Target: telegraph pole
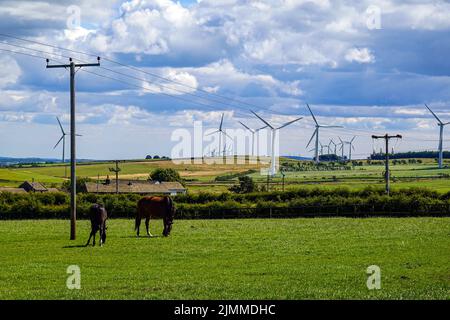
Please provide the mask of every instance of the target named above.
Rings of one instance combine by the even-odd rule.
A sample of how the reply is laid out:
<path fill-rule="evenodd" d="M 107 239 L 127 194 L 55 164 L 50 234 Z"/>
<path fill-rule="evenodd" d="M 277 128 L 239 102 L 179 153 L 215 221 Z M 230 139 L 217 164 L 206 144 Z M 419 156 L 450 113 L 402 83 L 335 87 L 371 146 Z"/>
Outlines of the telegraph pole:
<path fill-rule="evenodd" d="M 118 181 L 118 174 L 121 170 L 118 165 L 119 161 L 120 160 L 115 160 L 115 166 L 116 164 L 115 168 L 109 168 L 110 173 L 111 172 L 115 172 L 116 178 L 116 194 L 120 193 L 119 192 Z"/>
<path fill-rule="evenodd" d="M 70 123 L 71 131 L 70 129 L 71 152 L 71 181 L 70 194 L 71 192 L 70 211 L 71 224 L 70 235 L 70 240 L 76 240 L 76 136 L 75 125 L 76 121 L 75 116 L 76 116 L 75 107 L 75 80 L 76 68 L 80 69 L 83 67 L 100 66 L 100 57 L 97 57 L 97 63 L 87 64 L 77 64 L 73 62 L 72 58 L 69 59 L 69 64 L 57 65 L 49 65 L 49 59 L 46 60 L 47 64 L 46 68 L 65 68 L 70 70 L 70 103 L 71 107 L 70 112 Z"/>
<path fill-rule="evenodd" d="M 397 134 L 398 135 L 393 135 L 391 136 L 387 134 L 383 135 L 385 136 L 380 136 L 372 135 L 372 139 L 385 139 L 386 148 L 385 157 L 385 171 L 386 191 L 386 192 L 389 197 L 390 191 L 390 180 L 389 161 L 389 140 L 394 138 L 401 139 L 402 137 L 401 135 Z"/>

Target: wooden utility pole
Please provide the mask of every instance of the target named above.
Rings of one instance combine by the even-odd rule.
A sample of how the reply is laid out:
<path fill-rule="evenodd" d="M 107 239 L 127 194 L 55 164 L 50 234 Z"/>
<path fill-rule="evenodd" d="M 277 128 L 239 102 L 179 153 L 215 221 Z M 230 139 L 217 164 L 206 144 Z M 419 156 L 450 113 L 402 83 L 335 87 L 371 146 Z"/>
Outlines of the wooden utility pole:
<path fill-rule="evenodd" d="M 401 139 L 402 137 L 401 135 L 397 134 L 398 135 L 393 135 L 391 136 L 387 134 L 383 135 L 385 136 L 380 136 L 372 135 L 372 139 L 385 139 L 386 148 L 385 157 L 385 172 L 386 192 L 389 197 L 390 191 L 390 180 L 389 161 L 389 140 L 393 138 Z"/>
<path fill-rule="evenodd" d="M 115 168 L 109 168 L 110 173 L 111 172 L 115 172 L 116 178 L 116 194 L 120 193 L 119 192 L 119 191 L 118 174 L 121 170 L 118 165 L 119 161 L 120 160 L 116 160 L 115 163 Z"/>
<path fill-rule="evenodd" d="M 285 174 L 283 170 L 280 170 L 280 172 L 282 176 L 282 190 L 284 193 L 285 189 Z"/>
<path fill-rule="evenodd" d="M 49 59 L 46 59 L 47 63 L 47 68 L 64 68 L 70 70 L 70 106 L 71 104 L 70 113 L 70 122 L 71 160 L 71 178 L 70 191 L 71 195 L 70 206 L 70 213 L 71 223 L 70 236 L 70 240 L 76 240 L 76 134 L 75 125 L 76 121 L 75 116 L 76 116 L 75 107 L 75 80 L 76 68 L 80 69 L 83 67 L 100 66 L 100 57 L 97 57 L 97 63 L 87 64 L 77 64 L 73 62 L 72 58 L 69 59 L 69 64 L 59 65 L 49 65 Z"/>

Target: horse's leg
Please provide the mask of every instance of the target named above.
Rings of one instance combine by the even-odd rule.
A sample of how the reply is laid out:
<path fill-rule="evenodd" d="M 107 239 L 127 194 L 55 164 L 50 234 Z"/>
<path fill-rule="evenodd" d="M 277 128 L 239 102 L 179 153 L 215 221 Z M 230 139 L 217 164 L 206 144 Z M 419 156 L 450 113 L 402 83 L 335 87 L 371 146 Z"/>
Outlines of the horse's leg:
<path fill-rule="evenodd" d="M 102 234 L 103 236 L 103 231 L 102 227 L 101 226 L 99 230 L 100 244 L 101 248 L 103 245 L 103 238 Z"/>
<path fill-rule="evenodd" d="M 139 237 L 140 227 L 141 222 L 141 218 L 142 217 L 138 216 L 136 218 L 135 226 L 137 233 L 137 237 Z"/>
<path fill-rule="evenodd" d="M 147 235 L 150 237 L 152 237 L 151 232 L 150 234 L 149 227 L 150 217 L 147 217 L 145 222 L 146 226 Z"/>
<path fill-rule="evenodd" d="M 93 232 L 92 229 L 88 240 L 85 246 L 88 246 L 90 242 Z"/>
<path fill-rule="evenodd" d="M 93 246 L 95 246 L 95 244 L 96 240 L 95 242 L 97 230 L 95 230 L 93 236 Z"/>

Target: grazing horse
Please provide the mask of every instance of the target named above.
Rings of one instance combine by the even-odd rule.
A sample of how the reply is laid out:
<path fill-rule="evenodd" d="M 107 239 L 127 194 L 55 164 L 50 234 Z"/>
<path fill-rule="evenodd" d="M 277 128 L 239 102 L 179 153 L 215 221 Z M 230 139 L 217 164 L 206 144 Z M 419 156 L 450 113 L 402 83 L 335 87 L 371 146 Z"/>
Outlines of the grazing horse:
<path fill-rule="evenodd" d="M 159 197 L 157 196 L 147 196 L 139 200 L 137 206 L 137 213 L 135 221 L 135 229 L 137 232 L 137 236 L 139 236 L 139 229 L 142 217 L 146 219 L 145 222 L 146 226 L 147 234 L 150 238 L 152 236 L 149 231 L 149 224 L 150 218 L 162 218 L 164 223 L 163 235 L 168 236 L 171 231 L 174 217 L 175 213 L 175 208 L 172 199 L 168 196 Z"/>
<path fill-rule="evenodd" d="M 93 204 L 90 209 L 91 231 L 89 238 L 86 244 L 87 247 L 90 242 L 92 235 L 93 237 L 93 246 L 95 246 L 95 239 L 97 231 L 101 232 L 100 233 L 100 247 L 106 242 L 106 232 L 107 226 L 106 228 L 107 213 L 106 209 L 100 204 Z"/>

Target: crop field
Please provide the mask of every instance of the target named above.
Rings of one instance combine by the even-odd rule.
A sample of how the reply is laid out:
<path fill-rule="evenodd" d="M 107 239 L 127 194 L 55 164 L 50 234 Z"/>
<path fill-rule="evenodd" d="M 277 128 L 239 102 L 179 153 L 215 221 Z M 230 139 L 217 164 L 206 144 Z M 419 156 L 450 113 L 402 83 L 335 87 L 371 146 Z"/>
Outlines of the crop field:
<path fill-rule="evenodd" d="M 160 221 L 151 223 L 152 233 L 158 236 L 135 238 L 132 220 L 115 219 L 108 221 L 108 237 L 104 247 L 83 247 L 89 232 L 89 221 L 78 221 L 78 240 L 68 241 L 69 222 L 61 220 L 0 221 L 0 269 L 0 299 L 450 299 L 450 218 L 375 218 L 359 219 L 337 218 L 309 219 L 176 220 L 171 236 L 167 238 L 159 236 L 162 228 Z M 78 265 L 81 273 L 81 290 L 69 290 L 66 286 L 68 265 Z M 366 284 L 368 276 L 366 269 L 373 264 L 379 266 L 381 271 L 381 289 L 369 290 Z"/>
<path fill-rule="evenodd" d="M 250 170 L 254 172 L 248 174 L 259 184 L 265 185 L 267 177 L 260 173 L 260 169 L 267 166 L 267 164 L 209 164 L 205 163 L 195 164 L 175 164 L 171 161 L 140 160 L 120 163 L 121 171 L 118 179 L 147 179 L 151 171 L 157 168 L 175 168 L 186 181 L 187 187 L 190 192 L 198 192 L 203 191 L 222 192 L 227 191 L 229 187 L 237 182 L 237 178 L 216 181 L 216 178 L 238 173 L 244 174 Z M 347 166 L 348 171 L 341 168 L 323 170 L 285 171 L 285 189 L 289 190 L 298 187 L 318 187 L 330 188 L 346 186 L 352 189 L 360 189 L 369 185 L 376 186 L 384 185 L 383 175 L 384 166 L 380 164 L 374 165 L 368 165 L 366 161 L 362 161 L 362 166 Z M 392 188 L 425 187 L 442 192 L 450 192 L 450 171 L 449 160 L 446 160 L 447 167 L 443 169 L 438 169 L 434 159 L 423 159 L 421 164 L 391 164 Z M 24 181 L 33 179 L 50 186 L 59 186 L 64 180 L 64 166 L 60 165 L 44 165 L 37 167 L 11 168 L 0 168 L 0 186 L 17 186 Z M 96 163 L 82 163 L 77 166 L 77 176 L 82 177 L 88 177 L 95 180 L 99 177 L 103 179 L 110 174 L 109 168 L 114 166 L 112 162 Z M 271 190 L 280 190 L 282 187 L 280 174 L 270 180 Z M 280 163 L 287 162 L 304 164 L 304 161 L 281 159 Z"/>

